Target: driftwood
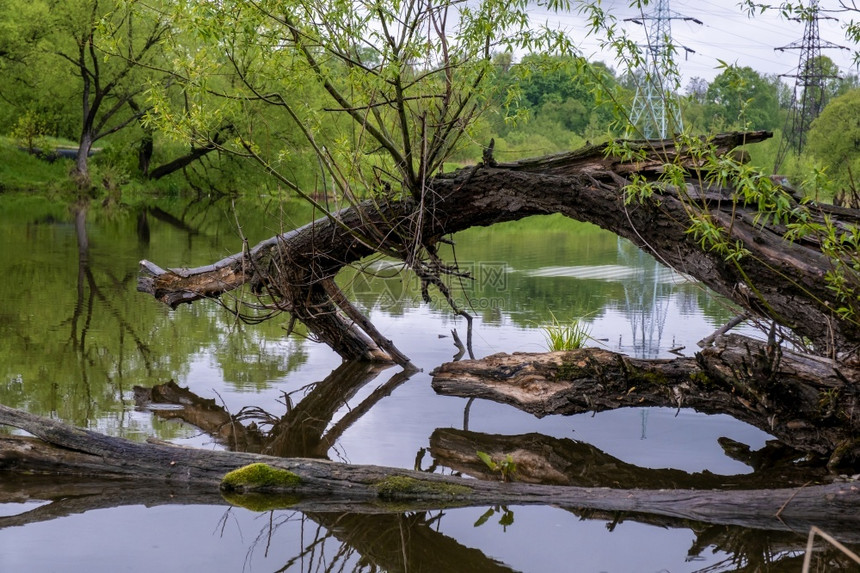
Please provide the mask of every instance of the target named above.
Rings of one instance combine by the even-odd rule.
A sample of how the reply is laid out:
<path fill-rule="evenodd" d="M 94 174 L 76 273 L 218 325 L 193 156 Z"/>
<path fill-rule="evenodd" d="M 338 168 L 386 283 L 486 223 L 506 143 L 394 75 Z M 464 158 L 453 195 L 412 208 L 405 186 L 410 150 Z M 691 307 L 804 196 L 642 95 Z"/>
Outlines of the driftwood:
<path fill-rule="evenodd" d="M 427 198 L 419 204 L 411 200 L 361 203 L 265 241 L 248 250 L 201 268 L 165 270 L 150 261 L 142 261 L 138 288 L 172 307 L 206 297 L 218 297 L 243 285 L 267 298 L 271 310 L 285 311 L 306 325 L 312 334 L 347 359 L 392 360 L 404 364 L 409 360 L 351 305 L 332 279 L 343 267 L 377 251 L 406 260 L 426 285 L 442 286 L 437 277 L 443 264 L 434 257 L 442 236 L 474 226 L 484 226 L 538 214 L 559 213 L 609 229 L 655 255 L 663 263 L 696 278 L 756 316 L 772 319 L 812 343 L 820 355 L 837 355 L 848 361 L 860 341 L 860 331 L 853 322 L 841 320 L 833 310 L 842 305 L 822 278 L 832 264 L 814 240 L 786 242 L 782 227 L 755 221 L 755 207 L 733 202 L 733 190 L 703 186 L 700 160 L 689 155 L 688 150 L 668 141 L 630 142 L 635 159 L 626 161 L 607 155 L 607 146 L 593 146 L 574 152 L 512 163 L 483 165 L 433 177 L 429 182 Z M 749 253 L 736 265 L 727 263 L 720 252 L 704 249 L 690 232 L 689 208 L 708 209 L 712 221 L 724 228 L 730 241 L 739 241 Z M 668 162 L 684 167 L 690 175 L 686 190 L 663 186 L 644 202 L 626 205 L 623 190 L 634 175 L 655 181 Z M 769 132 L 723 134 L 712 139 L 714 155 L 726 155 L 738 146 L 770 138 Z M 860 212 L 818 204 L 806 214 L 812 222 L 826 216 L 845 223 L 857 223 Z M 414 247 L 420 243 L 431 257 L 416 261 Z"/>
<path fill-rule="evenodd" d="M 1 406 L 0 422 L 32 433 L 36 438 L 5 438 L 0 441 L 0 470 L 107 479 L 127 479 L 141 485 L 163 484 L 167 488 L 191 486 L 197 490 L 217 490 L 225 473 L 257 461 L 294 473 L 301 481 L 296 484 L 261 488 L 268 493 L 286 495 L 289 504 L 297 509 L 312 507 L 317 511 L 329 504 L 338 511 L 348 507 L 384 507 L 393 502 L 402 510 L 405 503 L 413 510 L 457 506 L 548 504 L 560 506 L 655 514 L 711 523 L 769 529 L 795 528 L 804 530 L 816 522 L 832 531 L 857 531 L 860 519 L 860 486 L 850 482 L 797 488 L 736 491 L 610 489 L 480 481 L 404 469 L 342 464 L 323 460 L 281 458 L 240 452 L 212 451 L 158 444 L 144 444 L 106 436 Z M 738 507 L 745 508 L 739 516 Z"/>
<path fill-rule="evenodd" d="M 432 371 L 434 389 L 441 394 L 488 399 L 508 404 L 540 417 L 552 414 L 572 414 L 635 406 L 688 407 L 707 414 L 724 413 L 751 424 L 773 435 L 782 442 L 803 452 L 828 458 L 831 466 L 856 464 L 860 457 L 860 401 L 857 388 L 858 374 L 855 369 L 847 369 L 830 360 L 796 353 L 772 347 L 765 343 L 738 336 L 722 336 L 714 346 L 703 349 L 696 357 L 659 360 L 640 360 L 598 348 L 540 354 L 498 354 L 481 359 L 446 363 Z"/>

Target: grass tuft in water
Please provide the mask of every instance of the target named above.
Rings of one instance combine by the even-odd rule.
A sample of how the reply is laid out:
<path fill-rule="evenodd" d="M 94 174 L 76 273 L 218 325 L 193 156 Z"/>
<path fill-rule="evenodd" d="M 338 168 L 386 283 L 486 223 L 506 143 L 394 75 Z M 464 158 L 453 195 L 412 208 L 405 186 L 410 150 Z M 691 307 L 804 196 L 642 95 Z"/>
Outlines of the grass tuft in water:
<path fill-rule="evenodd" d="M 561 351 L 572 350 L 582 348 L 591 337 L 588 326 L 579 319 L 575 319 L 568 323 L 560 323 L 553 313 L 550 313 L 552 320 L 550 324 L 542 327 L 549 351 Z"/>

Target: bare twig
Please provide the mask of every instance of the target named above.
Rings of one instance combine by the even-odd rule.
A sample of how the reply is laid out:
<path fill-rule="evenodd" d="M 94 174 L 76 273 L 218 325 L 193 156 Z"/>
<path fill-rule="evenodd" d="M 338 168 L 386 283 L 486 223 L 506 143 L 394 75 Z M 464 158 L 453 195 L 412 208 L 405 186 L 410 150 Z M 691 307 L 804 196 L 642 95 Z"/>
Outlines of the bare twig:
<path fill-rule="evenodd" d="M 815 536 L 818 535 L 860 566 L 860 557 L 837 540 L 816 526 L 811 526 L 807 543 L 806 553 L 804 559 L 802 573 L 809 573 L 811 564 L 811 560 L 814 546 L 813 544 Z"/>

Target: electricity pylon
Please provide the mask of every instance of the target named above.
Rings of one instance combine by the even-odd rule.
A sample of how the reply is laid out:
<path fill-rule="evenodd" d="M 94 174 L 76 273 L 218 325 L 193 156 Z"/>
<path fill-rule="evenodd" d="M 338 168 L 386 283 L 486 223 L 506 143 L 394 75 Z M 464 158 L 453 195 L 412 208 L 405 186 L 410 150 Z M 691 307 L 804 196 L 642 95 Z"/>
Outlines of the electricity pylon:
<path fill-rule="evenodd" d="M 644 60 L 638 71 L 639 79 L 631 111 L 628 129 L 628 136 L 637 133 L 646 139 L 659 138 L 664 139 L 671 133 L 684 130 L 677 93 L 678 83 L 677 75 L 672 73 L 672 58 L 678 47 L 672 42 L 671 20 L 676 19 L 694 22 L 701 25 L 700 20 L 675 13 L 669 10 L 669 0 L 658 0 L 653 11 L 640 17 L 625 20 L 645 26 L 647 43 L 644 47 Z M 695 51 L 684 46 L 680 46 L 687 54 Z"/>
<path fill-rule="evenodd" d="M 819 115 L 825 103 L 825 80 L 838 78 L 838 76 L 824 72 L 821 52 L 823 48 L 849 49 L 820 39 L 818 22 L 820 18 L 834 19 L 830 17 L 821 16 L 819 12 L 818 0 L 810 0 L 809 6 L 800 19 L 805 20 L 805 28 L 802 40 L 775 49 L 776 51 L 797 50 L 801 51 L 796 74 L 783 74 L 779 77 L 792 77 L 796 80 L 790 108 L 779 146 L 773 173 L 777 173 L 790 149 L 799 154 L 805 145 L 807 133 L 813 120 Z"/>

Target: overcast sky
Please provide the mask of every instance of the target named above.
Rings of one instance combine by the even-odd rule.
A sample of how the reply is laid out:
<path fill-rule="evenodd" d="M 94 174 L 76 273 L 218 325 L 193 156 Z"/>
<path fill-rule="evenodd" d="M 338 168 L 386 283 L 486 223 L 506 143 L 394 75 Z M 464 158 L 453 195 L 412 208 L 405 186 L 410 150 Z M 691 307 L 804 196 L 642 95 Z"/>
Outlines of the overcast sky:
<path fill-rule="evenodd" d="M 685 61 L 681 55 L 680 69 L 684 77 L 683 86 L 692 77 L 702 77 L 710 81 L 717 73 L 718 59 L 755 69 L 761 73 L 772 74 L 796 74 L 800 50 L 778 52 L 773 49 L 802 41 L 805 23 L 783 19 L 775 13 L 768 13 L 750 18 L 738 7 L 738 0 L 670 0 L 671 13 L 698 19 L 703 25 L 681 20 L 671 20 L 674 43 L 696 51 L 688 54 Z M 599 52 L 599 45 L 595 39 L 585 37 L 586 28 L 583 18 L 575 13 L 561 15 L 536 12 L 532 16 L 537 20 L 543 19 L 564 27 L 589 59 L 603 61 L 619 71 L 619 66 L 608 56 Z M 820 40 L 851 47 L 845 39 L 841 22 L 824 19 L 819 19 Z M 853 50 L 825 49 L 821 53 L 831 58 L 844 73 L 857 73 L 857 68 L 852 65 Z M 629 0 L 603 0 L 603 9 L 620 19 L 639 16 L 638 10 L 629 7 Z M 624 22 L 630 34 L 645 41 L 644 26 Z M 819 0 L 821 10 L 838 9 L 838 0 Z M 852 14 L 822 13 L 822 16 L 832 16 L 848 22 Z M 794 78 L 784 78 L 787 83 L 794 84 Z M 859 20 L 860 14 L 852 15 Z"/>

